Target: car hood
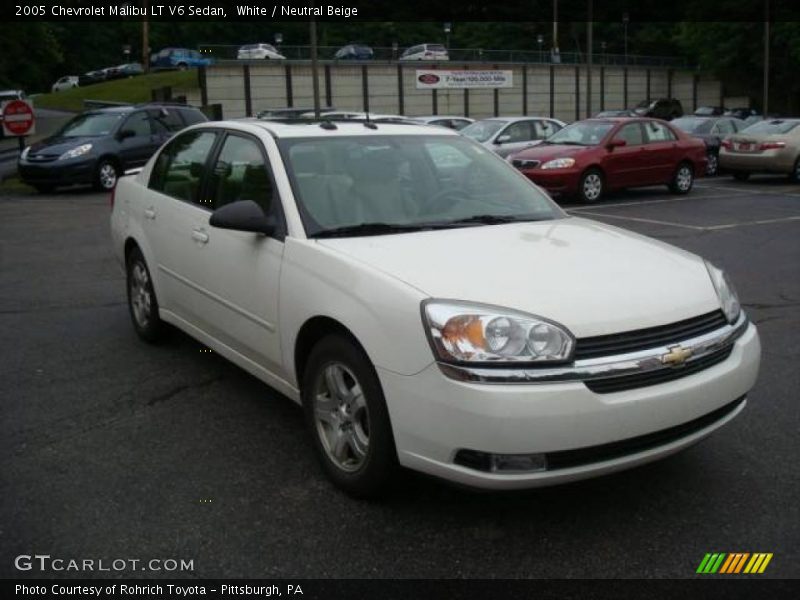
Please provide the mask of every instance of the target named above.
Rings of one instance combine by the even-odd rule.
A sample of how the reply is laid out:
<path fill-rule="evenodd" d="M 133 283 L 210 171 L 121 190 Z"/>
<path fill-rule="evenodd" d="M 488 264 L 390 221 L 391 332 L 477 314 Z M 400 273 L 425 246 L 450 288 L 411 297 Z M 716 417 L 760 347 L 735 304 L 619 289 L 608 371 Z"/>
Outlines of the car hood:
<path fill-rule="evenodd" d="M 96 142 L 98 138 L 86 136 L 84 137 L 53 137 L 42 140 L 31 145 L 30 154 L 46 153 L 47 154 L 60 154 L 83 144 Z"/>
<path fill-rule="evenodd" d="M 595 146 L 583 146 L 540 143 L 532 148 L 526 148 L 512 156 L 515 158 L 536 159 L 543 161 L 555 158 L 570 157 L 598 148 Z"/>
<path fill-rule="evenodd" d="M 430 297 L 486 303 L 528 312 L 562 323 L 578 338 L 661 325 L 701 315 L 719 308 L 719 302 L 702 258 L 658 241 L 598 222 L 572 217 L 558 220 L 353 238 L 321 239 L 317 242 L 349 258 L 402 280 Z"/>

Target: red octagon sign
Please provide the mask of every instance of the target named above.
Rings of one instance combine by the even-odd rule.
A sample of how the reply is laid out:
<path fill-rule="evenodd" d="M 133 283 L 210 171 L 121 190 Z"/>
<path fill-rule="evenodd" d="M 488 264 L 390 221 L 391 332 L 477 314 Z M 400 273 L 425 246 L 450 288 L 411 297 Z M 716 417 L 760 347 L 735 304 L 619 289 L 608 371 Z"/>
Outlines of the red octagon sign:
<path fill-rule="evenodd" d="M 2 122 L 4 134 L 14 136 L 24 136 L 33 133 L 34 121 L 34 116 L 32 107 L 30 103 L 22 100 L 13 100 L 6 103 L 3 107 L 2 113 L 3 117 Z"/>

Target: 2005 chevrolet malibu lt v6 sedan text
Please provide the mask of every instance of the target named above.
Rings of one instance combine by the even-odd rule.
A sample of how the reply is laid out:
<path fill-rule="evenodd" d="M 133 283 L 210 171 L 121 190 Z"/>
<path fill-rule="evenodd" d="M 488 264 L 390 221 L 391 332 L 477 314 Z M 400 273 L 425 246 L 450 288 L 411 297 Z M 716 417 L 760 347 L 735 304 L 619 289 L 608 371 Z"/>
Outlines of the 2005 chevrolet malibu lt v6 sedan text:
<path fill-rule="evenodd" d="M 632 467 L 684 449 L 733 419 L 743 408 L 760 366 L 760 342 L 724 273 L 697 256 L 621 229 L 564 214 L 541 190 L 487 148 L 443 128 L 401 124 L 310 122 L 298 123 L 246 120 L 195 125 L 174 136 L 136 175 L 121 178 L 114 197 L 111 224 L 115 252 L 126 270 L 130 313 L 138 335 L 155 342 L 167 322 L 178 327 L 303 406 L 319 459 L 333 482 L 353 495 L 368 496 L 383 491 L 400 465 L 474 487 L 505 489 L 560 483 Z"/>

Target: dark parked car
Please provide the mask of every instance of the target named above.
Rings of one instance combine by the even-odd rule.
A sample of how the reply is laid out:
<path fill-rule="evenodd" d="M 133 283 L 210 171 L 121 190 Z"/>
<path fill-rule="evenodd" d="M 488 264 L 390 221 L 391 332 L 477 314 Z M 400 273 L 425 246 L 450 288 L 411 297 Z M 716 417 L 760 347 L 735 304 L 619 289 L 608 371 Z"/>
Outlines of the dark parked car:
<path fill-rule="evenodd" d="M 99 70 L 91 71 L 79 76 L 78 83 L 79 87 L 83 87 L 94 84 L 102 82 L 106 80 L 107 72 L 104 68 Z"/>
<path fill-rule="evenodd" d="M 760 117 L 760 113 L 756 110 L 751 108 L 743 107 L 738 107 L 725 110 L 724 115 L 732 117 L 743 120 L 746 120 L 752 117 Z"/>
<path fill-rule="evenodd" d="M 213 63 L 213 59 L 203 56 L 199 51 L 183 48 L 166 48 L 151 56 L 151 67 L 158 69 L 176 69 L 184 70 L 192 67 L 207 66 Z"/>
<path fill-rule="evenodd" d="M 681 104 L 679 100 L 672 98 L 660 98 L 652 101 L 645 100 L 640 102 L 634 110 L 637 116 L 658 118 L 666 120 L 671 120 L 683 116 L 684 112 Z"/>
<path fill-rule="evenodd" d="M 373 58 L 373 51 L 370 47 L 360 44 L 349 44 L 339 49 L 334 55 L 334 59 L 343 60 L 369 60 Z"/>
<path fill-rule="evenodd" d="M 105 69 L 106 75 L 106 79 L 117 79 L 131 77 L 143 74 L 143 66 L 139 63 L 127 63 Z"/>
<path fill-rule="evenodd" d="M 722 116 L 725 112 L 724 108 L 719 106 L 701 106 L 696 109 L 693 114 L 696 116 L 703 116 L 707 117 L 714 116 Z"/>
<path fill-rule="evenodd" d="M 673 193 L 686 194 L 691 190 L 695 176 L 702 176 L 706 167 L 706 151 L 704 143 L 660 120 L 650 119 L 613 118 L 609 119 L 589 119 L 573 123 L 557 132 L 539 145 L 511 155 L 508 160 L 532 181 L 552 193 L 567 196 L 576 196 L 584 202 L 597 202 L 607 190 L 666 184 Z"/>
<path fill-rule="evenodd" d="M 157 104 L 135 105 L 87 111 L 73 118 L 55 134 L 28 147 L 19 155 L 18 170 L 21 179 L 41 192 L 50 191 L 58 186 L 74 184 L 91 184 L 100 190 L 111 190 L 115 185 L 118 177 L 128 169 L 142 166 L 159 147 L 176 132 L 191 124 L 207 120 L 204 114 L 195 108 L 181 105 Z"/>
<path fill-rule="evenodd" d="M 717 175 L 719 168 L 719 153 L 722 140 L 727 136 L 740 131 L 746 127 L 745 122 L 739 119 L 728 117 L 712 117 L 688 116 L 673 120 L 671 124 L 692 136 L 701 139 L 705 142 L 707 151 L 707 165 L 706 174 L 710 176 Z"/>

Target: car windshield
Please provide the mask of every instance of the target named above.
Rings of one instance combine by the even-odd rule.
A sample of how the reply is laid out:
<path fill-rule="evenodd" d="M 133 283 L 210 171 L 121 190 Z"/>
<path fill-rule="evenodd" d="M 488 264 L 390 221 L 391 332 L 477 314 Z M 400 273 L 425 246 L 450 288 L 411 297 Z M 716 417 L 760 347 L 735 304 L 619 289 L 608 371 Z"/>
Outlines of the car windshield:
<path fill-rule="evenodd" d="M 743 132 L 757 134 L 786 134 L 800 124 L 800 121 L 780 120 L 762 120 L 747 127 Z"/>
<path fill-rule="evenodd" d="M 683 117 L 683 118 L 674 119 L 671 124 L 688 133 L 709 133 L 714 123 L 712 120 L 704 118 Z"/>
<path fill-rule="evenodd" d="M 123 113 L 86 113 L 77 116 L 70 121 L 58 132 L 57 137 L 63 137 L 101 136 L 110 134 L 124 115 Z"/>
<path fill-rule="evenodd" d="M 545 141 L 549 144 L 560 144 L 575 145 L 594 146 L 600 144 L 607 134 L 614 127 L 614 122 L 594 121 L 584 121 L 568 125 L 551 136 Z"/>
<path fill-rule="evenodd" d="M 559 208 L 542 192 L 491 151 L 460 136 L 413 135 L 283 139 L 279 145 L 309 237 L 332 237 L 338 235 L 365 235 L 498 224 L 507 222 L 548 220 L 565 217 Z"/>
<path fill-rule="evenodd" d="M 500 120 L 486 120 L 474 123 L 462 129 L 461 133 L 479 142 L 484 142 L 488 140 L 500 130 L 508 122 Z"/>

